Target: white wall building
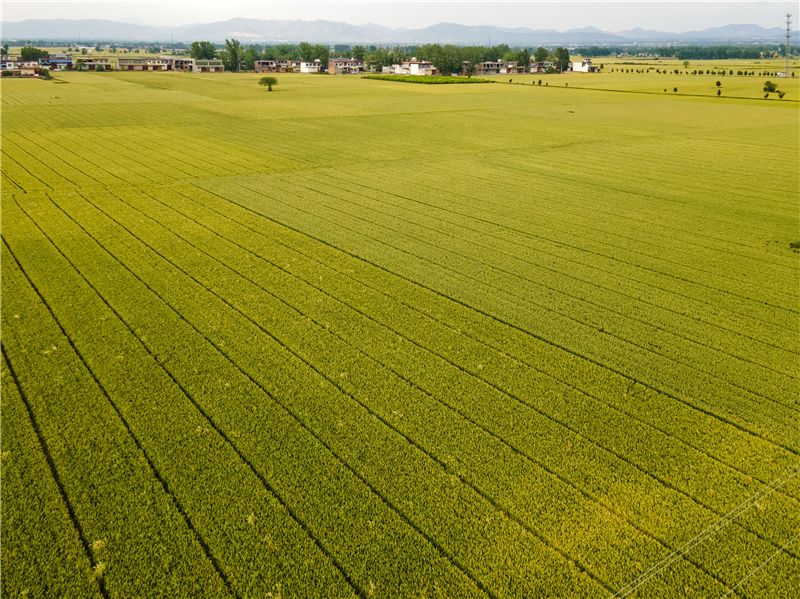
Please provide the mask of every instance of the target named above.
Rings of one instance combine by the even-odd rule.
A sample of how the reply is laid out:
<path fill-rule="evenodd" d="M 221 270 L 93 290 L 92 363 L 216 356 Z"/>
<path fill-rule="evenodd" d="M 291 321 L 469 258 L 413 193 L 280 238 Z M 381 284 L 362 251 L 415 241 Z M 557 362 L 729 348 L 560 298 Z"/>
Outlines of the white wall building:
<path fill-rule="evenodd" d="M 576 61 L 572 63 L 572 70 L 575 72 L 585 72 L 587 73 L 592 72 L 596 72 L 599 70 L 597 66 L 593 66 L 590 58 L 586 58 L 579 62 Z"/>
<path fill-rule="evenodd" d="M 300 62 L 300 73 L 321 73 L 321 63 L 319 59 L 314 60 L 316 61 L 310 62 Z"/>

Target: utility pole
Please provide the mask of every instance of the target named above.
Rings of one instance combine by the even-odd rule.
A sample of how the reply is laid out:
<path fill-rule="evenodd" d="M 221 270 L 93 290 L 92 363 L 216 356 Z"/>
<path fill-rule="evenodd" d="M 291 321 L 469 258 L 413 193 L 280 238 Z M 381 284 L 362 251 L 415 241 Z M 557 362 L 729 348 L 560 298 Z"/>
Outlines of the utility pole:
<path fill-rule="evenodd" d="M 785 57 L 785 77 L 790 78 L 790 52 L 791 30 L 790 28 L 791 24 L 791 14 L 787 12 L 786 17 L 786 34 Z"/>

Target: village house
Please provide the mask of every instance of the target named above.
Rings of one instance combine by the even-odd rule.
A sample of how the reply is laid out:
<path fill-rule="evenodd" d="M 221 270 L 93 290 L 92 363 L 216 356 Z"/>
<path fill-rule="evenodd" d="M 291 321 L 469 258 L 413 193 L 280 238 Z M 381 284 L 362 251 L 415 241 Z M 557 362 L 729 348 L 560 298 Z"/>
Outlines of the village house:
<path fill-rule="evenodd" d="M 323 72 L 323 68 L 320 60 L 316 58 L 313 62 L 301 61 L 299 64 L 299 72 L 308 74 L 313 73 L 318 73 Z"/>
<path fill-rule="evenodd" d="M 504 66 L 504 61 L 500 60 L 488 61 L 480 62 L 475 64 L 474 73 L 476 75 L 495 75 L 500 74 L 501 70 Z"/>
<path fill-rule="evenodd" d="M 171 60 L 164 58 L 118 58 L 117 70 L 124 71 L 164 71 L 171 70 Z"/>
<path fill-rule="evenodd" d="M 521 66 L 515 61 L 507 61 L 498 59 L 494 61 L 487 61 L 476 63 L 474 73 L 476 75 L 519 74 L 526 72 L 525 66 Z"/>
<path fill-rule="evenodd" d="M 553 71 L 555 67 L 553 61 L 542 61 L 538 62 L 534 60 L 531 60 L 530 67 L 530 73 L 547 73 Z"/>
<path fill-rule="evenodd" d="M 526 72 L 525 65 L 520 65 L 515 61 L 504 61 L 500 69 L 500 74 L 521 74 Z"/>
<path fill-rule="evenodd" d="M 103 57 L 96 57 L 89 55 L 83 55 L 79 56 L 75 56 L 73 60 L 73 65 L 75 70 L 92 71 L 111 71 L 111 66 L 110 59 Z"/>
<path fill-rule="evenodd" d="M 361 60 L 353 58 L 333 58 L 329 60 L 327 71 L 332 74 L 358 74 L 364 72 L 364 64 Z"/>
<path fill-rule="evenodd" d="M 572 62 L 572 71 L 577 72 L 591 73 L 600 71 L 597 66 L 593 66 L 590 58 L 585 58 L 579 62 L 578 61 Z"/>
<path fill-rule="evenodd" d="M 41 75 L 44 67 L 39 62 L 35 61 L 9 60 L 7 59 L 2 61 L 0 65 L 2 72 L 2 76 L 23 77 L 35 77 Z"/>
<path fill-rule="evenodd" d="M 73 62 L 72 55 L 68 54 L 52 54 L 45 58 L 43 58 L 39 61 L 42 66 L 48 68 L 53 71 L 61 71 L 72 70 L 73 66 Z"/>
<path fill-rule="evenodd" d="M 195 59 L 194 62 L 193 72 L 224 72 L 224 66 L 222 60 L 218 59 Z"/>
<path fill-rule="evenodd" d="M 161 56 L 162 59 L 167 61 L 168 65 L 167 70 L 183 72 L 192 72 L 195 68 L 195 59 L 187 56 Z"/>
<path fill-rule="evenodd" d="M 291 72 L 293 68 L 290 61 L 286 60 L 256 60 L 254 63 L 254 70 L 258 73 L 284 73 Z"/>
<path fill-rule="evenodd" d="M 254 71 L 257 73 L 276 73 L 281 71 L 278 71 L 277 61 L 273 60 L 255 60 L 254 63 Z"/>
<path fill-rule="evenodd" d="M 405 61 L 400 64 L 395 64 L 390 67 L 384 67 L 381 72 L 390 73 L 401 75 L 414 75 L 429 76 L 437 74 L 437 70 L 431 62 L 430 62 L 413 58 L 411 60 Z"/>

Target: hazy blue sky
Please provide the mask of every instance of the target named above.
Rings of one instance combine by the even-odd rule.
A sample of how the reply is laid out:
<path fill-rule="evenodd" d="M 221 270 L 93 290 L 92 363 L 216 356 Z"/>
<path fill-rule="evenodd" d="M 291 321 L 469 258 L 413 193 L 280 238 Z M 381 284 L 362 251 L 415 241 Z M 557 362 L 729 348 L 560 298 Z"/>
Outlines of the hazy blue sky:
<path fill-rule="evenodd" d="M 783 26 L 786 11 L 793 13 L 793 20 L 797 23 L 797 2 L 732 2 L 728 1 L 684 2 L 662 2 L 642 0 L 634 2 L 517 2 L 484 0 L 480 2 L 448 2 L 423 0 L 412 2 L 384 1 L 340 2 L 325 0 L 314 2 L 274 2 L 254 0 L 109 0 L 90 2 L 75 0 L 50 1 L 28 0 L 2 0 L 3 21 L 14 21 L 35 18 L 100 18 L 154 25 L 177 25 L 225 20 L 236 17 L 271 19 L 333 20 L 357 24 L 370 22 L 392 27 L 417 28 L 444 21 L 473 25 L 491 25 L 561 30 L 591 26 L 610 31 L 640 27 L 665 31 L 686 31 L 734 23 L 753 23 L 768 27 Z"/>

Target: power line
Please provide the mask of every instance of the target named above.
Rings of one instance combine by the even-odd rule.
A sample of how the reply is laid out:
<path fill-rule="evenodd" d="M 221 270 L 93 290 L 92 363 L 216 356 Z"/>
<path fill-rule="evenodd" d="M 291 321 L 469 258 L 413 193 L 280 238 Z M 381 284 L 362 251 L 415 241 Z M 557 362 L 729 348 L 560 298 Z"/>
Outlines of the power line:
<path fill-rule="evenodd" d="M 737 584 L 730 589 L 721 599 L 730 595 L 738 588 L 758 571 L 764 567 L 770 562 L 779 554 L 788 548 L 800 535 L 798 534 L 788 541 L 785 545 L 781 547 L 772 554 L 763 562 L 737 582 Z"/>
<path fill-rule="evenodd" d="M 800 464 L 789 469 L 727 513 L 714 522 L 688 541 L 661 560 L 617 592 L 613 597 L 618 598 L 626 597 L 670 565 L 680 559 L 692 549 L 710 537 L 718 532 L 751 507 L 787 483 L 800 472 Z"/>

